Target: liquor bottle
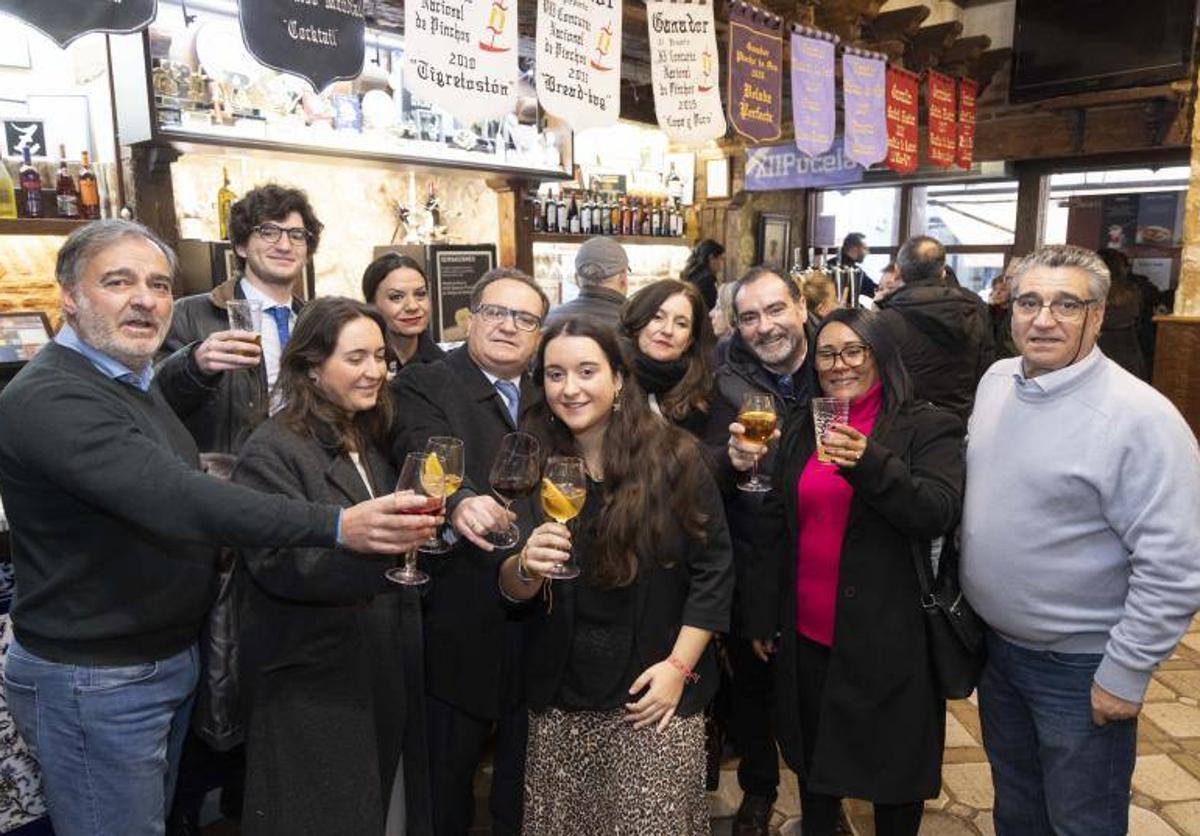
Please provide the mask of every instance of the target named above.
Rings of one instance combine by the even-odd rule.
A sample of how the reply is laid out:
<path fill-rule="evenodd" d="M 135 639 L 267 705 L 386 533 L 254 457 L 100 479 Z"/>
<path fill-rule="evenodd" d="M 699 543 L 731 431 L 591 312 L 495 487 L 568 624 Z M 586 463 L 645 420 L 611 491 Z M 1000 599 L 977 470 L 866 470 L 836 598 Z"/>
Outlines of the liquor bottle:
<path fill-rule="evenodd" d="M 542 217 L 541 227 L 544 232 L 555 232 L 556 208 L 553 199 L 552 191 L 547 188 L 547 194 L 541 205 Z"/>
<path fill-rule="evenodd" d="M 17 206 L 16 188 L 6 165 L 0 156 L 0 219 L 14 219 L 18 217 Z"/>
<path fill-rule="evenodd" d="M 534 233 L 539 233 L 543 231 L 543 212 L 542 203 L 537 193 L 533 193 L 529 198 L 531 206 L 532 222 L 532 229 Z"/>
<path fill-rule="evenodd" d="M 632 199 L 629 195 L 623 194 L 621 197 L 620 212 L 621 210 L 621 235 L 632 235 L 632 230 L 633 216 Z"/>
<path fill-rule="evenodd" d="M 612 234 L 612 219 L 613 205 L 611 194 L 603 197 L 600 207 L 600 224 L 599 233 L 606 236 Z"/>
<path fill-rule="evenodd" d="M 649 199 L 643 198 L 642 203 L 642 208 L 641 221 L 639 229 L 639 234 L 643 236 L 649 236 L 650 232 L 651 216 L 653 212 L 653 202 Z"/>
<path fill-rule="evenodd" d="M 621 235 L 623 211 L 621 203 L 615 192 L 612 197 L 610 209 L 611 225 L 611 235 Z"/>
<path fill-rule="evenodd" d="M 642 201 L 635 196 L 632 200 L 630 235 L 640 235 L 641 225 L 643 213 Z"/>
<path fill-rule="evenodd" d="M 799 247 L 795 247 L 793 253 L 793 262 L 789 274 L 793 281 L 798 281 L 802 279 L 805 273 L 803 265 L 803 248 Z"/>
<path fill-rule="evenodd" d="M 568 233 L 570 229 L 569 224 L 568 207 L 561 189 L 557 201 L 557 221 L 558 233 L 563 234 Z"/>
<path fill-rule="evenodd" d="M 219 237 L 222 241 L 228 240 L 228 226 L 231 206 L 236 200 L 236 194 L 231 190 L 227 169 L 223 167 L 223 184 L 217 194 L 217 202 Z"/>
<path fill-rule="evenodd" d="M 663 234 L 662 226 L 663 216 L 663 208 L 660 200 L 655 199 L 651 216 L 650 235 L 658 237 Z"/>
<path fill-rule="evenodd" d="M 78 194 L 75 183 L 70 173 L 66 158 L 65 146 L 60 144 L 60 163 L 57 174 L 56 191 L 57 213 L 60 218 L 78 219 L 80 214 Z"/>
<path fill-rule="evenodd" d="M 574 192 L 573 192 L 568 203 L 567 212 L 567 223 L 568 231 L 572 234 L 577 235 L 581 234 L 581 219 L 579 205 Z"/>
<path fill-rule="evenodd" d="M 89 151 L 83 150 L 79 178 L 80 211 L 83 218 L 88 219 L 96 219 L 100 217 L 100 207 L 97 178 L 90 168 Z"/>
<path fill-rule="evenodd" d="M 30 152 L 27 146 L 23 151 L 23 164 L 19 170 L 20 198 L 20 206 L 25 217 L 34 218 L 41 218 L 46 215 L 41 192 L 41 178 L 36 168 L 32 165 Z"/>
<path fill-rule="evenodd" d="M 593 232 L 594 200 L 591 192 L 586 192 L 583 205 L 581 209 L 581 218 L 580 223 L 582 235 L 591 235 Z"/>

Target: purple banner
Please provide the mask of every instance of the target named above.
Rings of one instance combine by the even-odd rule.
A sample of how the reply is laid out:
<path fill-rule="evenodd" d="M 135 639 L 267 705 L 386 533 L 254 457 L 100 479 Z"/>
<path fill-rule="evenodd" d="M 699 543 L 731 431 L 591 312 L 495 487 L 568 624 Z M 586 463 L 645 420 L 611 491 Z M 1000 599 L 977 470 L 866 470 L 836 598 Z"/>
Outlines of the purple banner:
<path fill-rule="evenodd" d="M 782 115 L 782 77 L 783 71 L 782 18 L 739 0 L 733 0 L 729 8 L 729 83 L 728 88 L 730 121 L 737 132 L 754 143 L 776 139 L 781 135 Z"/>
<path fill-rule="evenodd" d="M 835 51 L 837 36 L 804 27 L 793 26 L 790 43 L 792 75 L 792 109 L 796 147 L 811 157 L 824 153 L 832 145 L 836 131 L 835 72 Z"/>
<path fill-rule="evenodd" d="M 882 56 L 848 48 L 843 57 L 843 71 L 845 155 L 866 168 L 885 159 L 887 154 L 886 103 L 886 61 Z"/>

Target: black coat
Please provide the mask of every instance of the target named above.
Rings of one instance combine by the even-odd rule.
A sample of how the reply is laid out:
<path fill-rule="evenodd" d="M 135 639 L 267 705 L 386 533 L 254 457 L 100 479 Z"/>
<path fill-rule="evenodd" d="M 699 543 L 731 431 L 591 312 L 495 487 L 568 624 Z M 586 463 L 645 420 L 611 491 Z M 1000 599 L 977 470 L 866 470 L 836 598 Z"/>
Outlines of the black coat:
<path fill-rule="evenodd" d="M 432 363 L 444 358 L 446 353 L 432 338 L 427 330 L 419 335 L 416 350 L 407 362 L 400 362 L 389 344 L 387 348 L 387 360 L 389 368 L 389 374 L 397 373 L 406 366 L 424 363 Z"/>
<path fill-rule="evenodd" d="M 499 549 L 487 554 L 464 539 L 450 553 L 429 559 L 425 567 L 435 577 L 425 598 L 425 620 L 427 685 L 429 694 L 477 717 L 496 719 L 504 707 L 512 707 L 520 701 L 519 614 L 508 607 L 498 592 L 498 565 L 510 553 Z M 407 366 L 392 383 L 402 424 L 393 449 L 397 463 L 409 451 L 421 451 L 430 436 L 454 436 L 464 441 L 465 475 L 462 487 L 447 503 L 448 517 L 464 497 L 489 494 L 489 471 L 503 436 L 515 429 L 503 400 L 463 346 L 452 351 L 440 362 Z M 523 537 L 528 534 L 533 505 L 524 499 L 513 505 Z M 526 377 L 521 384 L 520 411 L 522 416 L 541 396 Z"/>
<path fill-rule="evenodd" d="M 431 825 L 421 654 L 421 618 L 418 592 L 391 584 L 383 575 L 395 559 L 362 556 L 338 549 L 243 549 L 241 659 L 247 714 L 247 782 L 242 829 L 248 835 L 311 836 L 382 834 L 397 764 L 403 756 L 408 833 L 429 833 Z M 333 447 L 293 434 L 277 417 L 260 426 L 244 446 L 232 479 L 262 491 L 319 500 L 347 508 L 370 497 L 354 464 Z M 366 456 L 375 496 L 393 490 L 396 474 L 384 454 L 372 447 Z"/>
<path fill-rule="evenodd" d="M 987 304 L 975 294 L 962 288 L 931 284 L 903 285 L 880 302 L 881 318 L 891 329 L 912 381 L 915 397 L 954 412 L 965 424 L 970 414 L 979 380 L 995 359 L 995 348 L 991 320 Z"/>
<path fill-rule="evenodd" d="M 751 637 L 766 638 L 780 632 L 775 674 L 775 714 L 777 737 L 785 759 L 813 792 L 890 803 L 936 797 L 940 788 L 945 708 L 933 681 L 912 550 L 914 540 L 927 551 L 928 543 L 956 524 L 960 511 L 964 476 L 963 427 L 954 416 L 927 405 L 905 406 L 882 431 L 874 433 L 857 468 L 841 472 L 855 489 L 841 555 L 833 643 L 820 712 L 820 733 L 813 748 L 813 774 L 805 775 L 797 682 L 804 674 L 796 666 L 796 560 L 798 538 L 796 485 L 815 445 L 811 413 L 785 428 L 778 464 L 773 475 L 777 489 L 767 495 L 760 527 L 759 553 L 750 596 L 759 603 L 746 615 Z"/>

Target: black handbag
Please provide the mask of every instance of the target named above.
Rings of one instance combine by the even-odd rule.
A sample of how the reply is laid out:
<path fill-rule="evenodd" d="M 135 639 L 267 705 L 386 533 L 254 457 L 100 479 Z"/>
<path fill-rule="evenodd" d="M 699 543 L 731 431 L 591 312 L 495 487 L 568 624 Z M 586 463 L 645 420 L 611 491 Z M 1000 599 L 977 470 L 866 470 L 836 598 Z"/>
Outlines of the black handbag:
<path fill-rule="evenodd" d="M 912 548 L 915 568 L 921 592 L 920 605 L 924 613 L 930 658 L 939 693 L 947 699 L 963 699 L 969 696 L 979 682 L 986 659 L 985 625 L 966 600 L 959 585 L 958 555 L 954 535 L 943 537 L 937 572 L 932 572 L 929 552 L 914 540 Z"/>

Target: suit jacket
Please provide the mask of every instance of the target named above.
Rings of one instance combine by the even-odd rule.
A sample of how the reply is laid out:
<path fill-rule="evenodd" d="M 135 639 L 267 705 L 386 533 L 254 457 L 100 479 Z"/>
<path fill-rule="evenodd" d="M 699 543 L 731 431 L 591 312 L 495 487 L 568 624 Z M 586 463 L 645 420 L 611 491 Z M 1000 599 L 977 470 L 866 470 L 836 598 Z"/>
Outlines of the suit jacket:
<path fill-rule="evenodd" d="M 475 716 L 492 719 L 521 701 L 519 613 L 508 606 L 498 592 L 498 566 L 511 551 L 484 552 L 463 538 L 449 554 L 427 560 L 427 568 L 434 577 L 425 599 L 426 670 L 428 691 L 433 696 Z M 472 358 L 465 345 L 448 353 L 441 361 L 406 366 L 392 383 L 402 424 L 393 449 L 398 463 L 407 452 L 423 450 L 430 435 L 455 436 L 464 441 L 465 475 L 462 487 L 447 503 L 447 518 L 464 498 L 489 493 L 489 471 L 503 436 L 516 430 L 502 398 Z M 513 504 L 523 540 L 534 521 L 532 501 L 521 500 Z M 527 378 L 522 379 L 519 411 L 523 416 L 541 395 Z"/>
<path fill-rule="evenodd" d="M 241 667 L 248 708 L 246 812 L 242 827 L 246 834 L 382 834 L 397 765 L 403 757 L 408 833 L 431 833 L 419 592 L 387 582 L 383 573 L 397 561 L 327 548 L 243 549 L 240 581 L 242 594 Z M 276 417 L 261 425 L 245 444 L 233 480 L 263 491 L 348 506 L 371 498 L 355 465 L 332 444 L 295 434 Z M 375 496 L 392 490 L 396 475 L 384 452 L 372 448 L 364 453 Z"/>
<path fill-rule="evenodd" d="M 839 471 L 854 489 L 840 558 L 834 633 L 810 773 L 806 773 L 799 704 L 799 683 L 805 672 L 796 667 L 796 578 L 798 531 L 797 483 L 816 446 L 810 411 L 785 426 L 773 479 L 774 490 L 767 495 L 758 533 L 759 557 L 747 596 L 754 604 L 745 612 L 749 637 L 766 638 L 780 632 L 774 679 L 776 732 L 784 758 L 813 792 L 896 804 L 936 796 L 940 787 L 945 708 L 934 683 L 911 545 L 916 541 L 927 555 L 930 540 L 950 530 L 960 515 L 965 467 L 961 423 L 951 414 L 924 404 L 905 405 L 886 425 L 878 426 L 856 468 Z"/>

